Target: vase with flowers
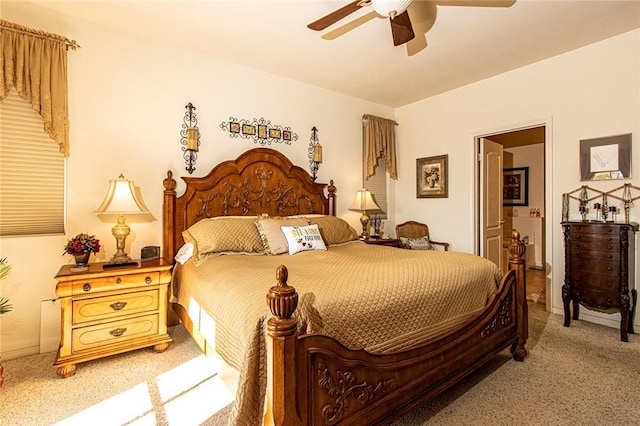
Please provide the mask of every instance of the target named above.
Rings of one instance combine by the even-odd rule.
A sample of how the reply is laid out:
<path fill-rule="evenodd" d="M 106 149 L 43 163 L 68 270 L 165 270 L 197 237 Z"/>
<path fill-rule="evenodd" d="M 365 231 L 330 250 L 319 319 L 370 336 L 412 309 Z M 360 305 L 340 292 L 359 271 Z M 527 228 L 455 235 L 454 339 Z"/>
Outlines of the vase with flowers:
<path fill-rule="evenodd" d="M 68 241 L 64 248 L 64 254 L 68 254 L 73 255 L 77 266 L 84 266 L 88 264 L 91 253 L 98 253 L 100 250 L 100 243 L 98 239 L 96 239 L 94 235 L 90 235 L 87 233 L 80 233 Z"/>

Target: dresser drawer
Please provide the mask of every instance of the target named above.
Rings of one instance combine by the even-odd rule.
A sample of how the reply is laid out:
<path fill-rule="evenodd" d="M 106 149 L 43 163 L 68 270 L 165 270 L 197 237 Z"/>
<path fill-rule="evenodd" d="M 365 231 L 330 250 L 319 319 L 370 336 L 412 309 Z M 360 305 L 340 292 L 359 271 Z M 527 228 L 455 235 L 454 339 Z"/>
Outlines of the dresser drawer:
<path fill-rule="evenodd" d="M 582 257 L 571 257 L 571 275 L 583 273 L 604 275 L 614 277 L 620 277 L 620 264 L 618 261 L 602 260 L 598 260 Z"/>
<path fill-rule="evenodd" d="M 614 275 L 604 275 L 592 274 L 582 271 L 576 271 L 572 273 L 571 282 L 572 287 L 583 289 L 587 289 L 611 292 L 619 291 L 620 282 L 618 277 Z"/>
<path fill-rule="evenodd" d="M 614 250 L 606 251 L 607 250 L 600 251 L 596 251 L 577 248 L 571 247 L 571 256 L 575 258 L 584 258 L 593 259 L 597 261 L 603 260 L 604 261 L 618 261 L 620 256 L 618 251 L 612 251 Z"/>
<path fill-rule="evenodd" d="M 99 297 L 88 299 L 77 300 L 73 302 L 73 324 L 79 324 L 91 321 L 115 319 L 120 316 L 158 310 L 159 306 L 159 289 L 130 293 L 104 297 Z"/>
<path fill-rule="evenodd" d="M 571 233 L 582 234 L 599 234 L 618 235 L 620 227 L 615 225 L 597 224 L 598 225 L 587 224 L 583 225 L 571 225 Z"/>
<path fill-rule="evenodd" d="M 573 230 L 571 235 L 572 243 L 575 242 L 596 243 L 603 244 L 609 244 L 618 245 L 620 241 L 620 238 L 618 234 L 592 233 L 574 233 Z"/>
<path fill-rule="evenodd" d="M 157 313 L 131 319 L 116 321 L 92 326 L 77 328 L 72 330 L 72 353 L 76 352 L 135 339 L 154 335 L 158 333 L 159 317 Z"/>
<path fill-rule="evenodd" d="M 576 299 L 582 304 L 590 308 L 604 312 L 615 309 L 618 309 L 621 305 L 620 297 L 619 293 L 606 292 L 589 289 L 575 289 L 573 293 Z"/>
<path fill-rule="evenodd" d="M 583 250 L 598 251 L 610 253 L 613 253 L 615 257 L 619 257 L 620 247 L 620 243 L 615 241 L 600 243 L 601 242 L 574 241 L 573 240 L 571 247 L 572 253 L 576 250 Z"/>
<path fill-rule="evenodd" d="M 73 281 L 72 288 L 72 295 L 88 294 L 100 292 L 153 285 L 159 284 L 160 280 L 160 273 L 155 271 L 144 273 L 116 275 L 107 277 L 93 278 L 89 280 L 83 280 Z"/>

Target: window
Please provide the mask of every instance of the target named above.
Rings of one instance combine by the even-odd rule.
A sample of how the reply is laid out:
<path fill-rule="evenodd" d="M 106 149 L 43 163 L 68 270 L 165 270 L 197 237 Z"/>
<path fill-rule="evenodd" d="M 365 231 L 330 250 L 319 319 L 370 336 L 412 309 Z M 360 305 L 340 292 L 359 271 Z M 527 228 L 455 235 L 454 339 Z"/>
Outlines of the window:
<path fill-rule="evenodd" d="M 363 129 L 363 186 L 369 190 L 373 196 L 376 202 L 383 212 L 380 216 L 386 220 L 388 211 L 386 179 L 388 171 L 391 178 L 397 180 L 396 151 L 396 129 L 397 123 L 393 120 L 375 116 L 369 114 L 365 114 L 362 121 Z"/>
<path fill-rule="evenodd" d="M 16 91 L 12 90 L 0 103 L 0 237 L 52 234 L 64 234 L 64 190 L 65 164 L 64 157 L 60 152 L 60 146 L 45 133 L 41 116 L 33 110 L 30 104 L 19 97 Z"/>
<path fill-rule="evenodd" d="M 378 164 L 375 168 L 375 173 L 367 179 L 363 173 L 363 187 L 369 190 L 375 201 L 384 213 L 380 214 L 381 219 L 387 219 L 388 208 L 387 205 L 387 174 L 385 170 L 385 158 L 384 155 L 378 159 Z"/>

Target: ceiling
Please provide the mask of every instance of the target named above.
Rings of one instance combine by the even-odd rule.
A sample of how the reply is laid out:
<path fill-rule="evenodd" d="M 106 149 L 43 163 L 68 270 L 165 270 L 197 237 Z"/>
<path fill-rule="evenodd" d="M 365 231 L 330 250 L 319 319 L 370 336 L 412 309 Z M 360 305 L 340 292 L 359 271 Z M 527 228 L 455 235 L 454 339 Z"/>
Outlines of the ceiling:
<path fill-rule="evenodd" d="M 370 7 L 364 7 L 322 32 L 309 30 L 306 25 L 352 1 L 292 0 L 189 0 L 85 1 L 28 0 L 39 5 L 139 36 L 198 51 L 233 62 L 395 108 L 638 28 L 640 24 L 640 1 L 588 0 L 414 0 L 409 10 L 417 39 L 394 48 L 388 18 L 379 17 Z"/>

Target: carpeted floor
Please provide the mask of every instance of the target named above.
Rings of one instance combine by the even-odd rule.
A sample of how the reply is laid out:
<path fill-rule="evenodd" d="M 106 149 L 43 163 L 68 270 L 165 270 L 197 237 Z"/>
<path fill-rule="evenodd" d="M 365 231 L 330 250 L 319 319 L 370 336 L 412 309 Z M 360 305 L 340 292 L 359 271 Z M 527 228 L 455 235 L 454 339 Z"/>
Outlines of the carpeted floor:
<path fill-rule="evenodd" d="M 479 370 L 443 394 L 397 422 L 396 426 L 425 425 L 560 425 L 571 424 L 590 425 L 637 424 L 640 411 L 640 335 L 631 335 L 629 343 L 620 342 L 618 330 L 581 321 L 574 321 L 570 328 L 562 327 L 562 317 L 545 313 L 543 295 L 530 303 L 530 338 L 527 345 L 530 353 L 524 363 L 514 362 L 507 352 L 499 355 Z M 54 352 L 5 361 L 5 385 L 0 392 L 0 425 L 224 425 L 232 395 L 225 389 L 216 373 L 217 368 L 212 361 L 204 357 L 183 328 L 178 325 L 170 331 L 175 342 L 161 355 L 147 349 L 80 364 L 75 376 L 64 380 L 57 377 L 53 368 Z"/>

